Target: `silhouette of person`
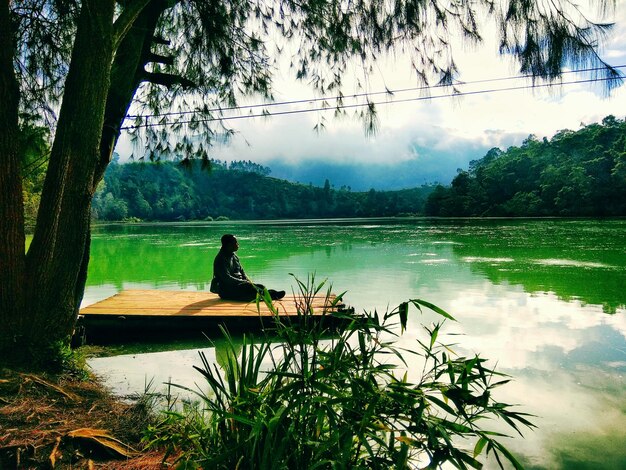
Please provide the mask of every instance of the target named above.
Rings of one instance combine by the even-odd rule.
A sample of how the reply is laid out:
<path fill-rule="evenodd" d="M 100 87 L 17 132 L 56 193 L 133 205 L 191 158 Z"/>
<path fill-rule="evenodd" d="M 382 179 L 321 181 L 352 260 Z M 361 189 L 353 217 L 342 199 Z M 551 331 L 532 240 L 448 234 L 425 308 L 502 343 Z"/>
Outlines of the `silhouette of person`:
<path fill-rule="evenodd" d="M 223 299 L 245 301 L 251 301 L 255 299 L 258 293 L 263 293 L 265 286 L 261 284 L 255 284 L 247 277 L 235 252 L 239 249 L 239 243 L 235 236 L 231 234 L 226 234 L 221 237 L 221 248 L 214 260 L 213 267 L 213 277 L 211 283 L 211 292 L 216 293 Z M 272 300 L 281 300 L 285 295 L 285 290 L 277 291 L 269 288 L 268 291 Z"/>

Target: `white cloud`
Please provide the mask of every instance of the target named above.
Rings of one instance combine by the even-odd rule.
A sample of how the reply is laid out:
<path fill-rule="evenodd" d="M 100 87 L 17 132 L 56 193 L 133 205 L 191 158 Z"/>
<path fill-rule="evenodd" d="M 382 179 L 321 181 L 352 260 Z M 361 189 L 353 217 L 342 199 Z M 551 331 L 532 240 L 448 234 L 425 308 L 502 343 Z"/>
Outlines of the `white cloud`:
<path fill-rule="evenodd" d="M 227 146 L 215 146 L 214 157 L 227 160 L 250 160 L 260 163 L 279 160 L 294 164 L 310 161 L 331 161 L 335 163 L 366 163 L 399 162 L 422 158 L 422 153 L 414 150 L 416 144 L 435 152 L 459 148 L 472 149 L 476 153 L 465 152 L 461 160 L 443 156 L 437 160 L 446 174 L 473 159 L 482 157 L 486 148 L 519 145 L 528 134 L 550 137 L 557 131 L 565 128 L 576 130 L 581 125 L 599 121 L 610 113 L 623 118 L 626 107 L 626 85 L 614 91 L 609 98 L 603 98 L 601 85 L 585 83 L 574 85 L 563 85 L 548 89 L 506 91 L 453 98 L 435 98 L 438 94 L 450 92 L 432 89 L 433 100 L 378 105 L 380 128 L 372 138 L 365 135 L 362 122 L 354 118 L 333 118 L 333 112 L 296 114 L 232 121 L 228 122 L 238 133 Z M 512 60 L 498 55 L 494 37 L 487 28 L 484 43 L 476 48 L 459 47 L 460 54 L 456 58 L 464 82 L 519 75 Z M 398 61 L 382 60 L 375 71 L 367 80 L 370 91 L 406 89 L 416 85 L 406 58 L 399 56 Z M 617 66 L 626 63 L 626 2 L 618 2 L 615 18 L 616 26 L 603 50 L 604 58 Z M 288 78 L 292 76 L 287 64 L 282 64 L 275 83 L 275 101 L 281 101 L 313 97 L 311 89 Z M 462 90 L 470 91 L 530 85 L 529 79 L 467 85 Z M 420 92 L 405 92 L 394 95 L 396 100 L 420 96 Z M 312 128 L 323 120 L 327 126 L 325 131 L 316 134 Z M 589 78 L 567 73 L 563 78 L 564 82 Z M 374 97 L 376 101 L 386 101 L 383 95 Z M 121 143 L 119 151 L 123 154 L 125 146 Z M 347 87 L 345 94 L 354 92 Z"/>

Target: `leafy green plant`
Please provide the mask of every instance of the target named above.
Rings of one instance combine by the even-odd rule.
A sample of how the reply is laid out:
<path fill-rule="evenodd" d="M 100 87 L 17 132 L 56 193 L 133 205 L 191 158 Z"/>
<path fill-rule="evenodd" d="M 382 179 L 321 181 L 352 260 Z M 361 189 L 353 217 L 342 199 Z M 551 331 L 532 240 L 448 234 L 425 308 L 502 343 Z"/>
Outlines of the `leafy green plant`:
<path fill-rule="evenodd" d="M 312 300 L 325 286 L 309 278 L 307 283 L 298 282 L 298 321 L 282 323 L 267 293 L 263 299 L 275 313 L 273 336 L 268 335 L 255 342 L 245 337 L 239 348 L 226 333 L 230 350 L 221 366 L 209 362 L 204 354 L 200 353 L 202 365 L 196 368 L 206 380 L 207 391 L 194 391 L 200 400 L 195 407 L 188 406 L 179 412 L 167 411 L 161 423 L 148 429 L 147 436 L 151 446 L 165 446 L 183 468 L 307 468 L 371 468 L 438 467 L 447 462 L 458 468 L 481 468 L 479 454 L 492 454 L 501 467 L 505 459 L 516 468 L 523 467 L 499 440 L 504 434 L 486 428 L 487 417 L 501 419 L 520 435 L 522 426 L 533 427 L 527 415 L 513 410 L 511 406 L 494 400 L 492 390 L 509 381 L 508 377 L 488 367 L 485 359 L 460 357 L 438 340 L 442 322 L 424 328 L 426 340 L 418 340 L 414 349 L 399 348 L 394 339 L 405 330 L 410 308 L 433 310 L 445 319 L 454 320 L 448 313 L 423 300 L 412 300 L 381 316 L 377 313 L 357 315 L 350 311 L 331 314 L 346 323 L 334 337 L 329 337 L 328 317 L 318 321 L 311 316 Z"/>

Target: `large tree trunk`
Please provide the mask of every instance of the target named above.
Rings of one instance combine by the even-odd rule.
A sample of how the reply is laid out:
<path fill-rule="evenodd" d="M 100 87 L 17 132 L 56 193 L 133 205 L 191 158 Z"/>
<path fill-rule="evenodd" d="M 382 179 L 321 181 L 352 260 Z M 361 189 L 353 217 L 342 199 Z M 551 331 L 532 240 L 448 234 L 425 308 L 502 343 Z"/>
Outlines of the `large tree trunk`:
<path fill-rule="evenodd" d="M 21 166 L 21 152 L 19 146 L 18 109 L 20 93 L 13 66 L 13 51 L 15 51 L 8 2 L 1 2 L 0 7 L 0 356 L 5 351 L 14 349 L 14 345 L 19 341 L 23 323 L 25 256 L 24 221 Z"/>
<path fill-rule="evenodd" d="M 1 320 L 12 328 L 2 328 L 0 350 L 8 351 L 13 344 L 18 345 L 18 356 L 54 360 L 55 354 L 47 354 L 50 350 L 66 344 L 71 336 L 86 283 L 90 243 L 90 210 L 93 194 L 108 165 L 119 134 L 119 130 L 139 85 L 145 78 L 145 64 L 151 60 L 150 47 L 159 16 L 176 2 L 161 0 L 136 0 L 131 28 L 126 32 L 113 61 L 115 28 L 113 21 L 114 0 L 84 0 L 82 7 L 60 113 L 42 195 L 34 237 L 26 257 L 24 251 L 22 196 L 18 148 L 9 153 L 10 144 L 16 145 L 19 88 L 12 72 L 12 47 L 2 47 L 2 69 L 0 97 L 8 106 L 3 107 L 0 116 L 0 158 L 11 155 L 13 160 L 0 159 L 0 182 L 9 181 L 11 191 L 2 192 L 2 219 L 11 221 L 11 226 L 2 224 L 2 267 L 6 257 L 12 269 L 0 271 L 2 292 L 0 296 Z M 0 47 L 11 42 L 10 29 L 0 22 L 0 31 L 8 33 L 0 36 Z M 0 20 L 8 22 L 8 10 L 3 10 Z"/>
<path fill-rule="evenodd" d="M 28 327 L 29 343 L 37 350 L 67 341 L 71 334 L 83 293 L 88 254 L 90 210 L 94 187 L 94 177 L 100 154 L 100 144 L 113 55 L 113 22 L 114 0 L 87 0 L 83 2 L 61 109 L 44 187 L 34 236 L 27 258 L 28 304 L 26 308 L 32 319 Z"/>

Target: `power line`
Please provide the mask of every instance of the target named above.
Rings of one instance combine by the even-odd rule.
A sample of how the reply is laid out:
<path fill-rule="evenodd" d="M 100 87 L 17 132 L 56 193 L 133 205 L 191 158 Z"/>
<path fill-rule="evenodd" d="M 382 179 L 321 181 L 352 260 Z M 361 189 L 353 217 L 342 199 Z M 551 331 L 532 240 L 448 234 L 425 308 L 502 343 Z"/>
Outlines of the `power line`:
<path fill-rule="evenodd" d="M 479 90 L 468 92 L 460 92 L 434 96 L 409 98 L 395 100 L 363 103 L 306 109 L 262 113 L 215 118 L 174 122 L 147 123 L 136 126 L 129 126 L 121 127 L 120 130 L 129 130 L 144 127 L 152 127 L 170 125 L 245 119 L 251 118 L 264 117 L 344 109 L 352 109 L 362 107 L 383 105 L 428 100 L 502 92 L 551 87 L 553 84 L 526 85 L 496 89 Z M 429 86 L 409 88 L 351 95 L 341 97 L 306 99 L 254 105 L 215 109 L 206 111 L 219 111 L 245 109 L 293 104 L 297 104 L 335 100 L 346 98 L 354 98 L 366 96 L 387 95 L 404 92 L 428 89 L 441 88 L 446 85 Z M 31 162 L 23 168 L 27 175 L 34 174 L 48 159 L 50 151 Z M 467 85 L 511 80 L 523 78 L 531 78 L 533 75 L 520 75 L 520 76 L 485 79 L 467 82 L 457 83 L 457 85 Z M 558 85 L 569 85 L 612 80 L 612 77 L 571 81 L 558 83 Z M 132 116 L 126 117 L 158 117 L 172 115 L 180 115 L 196 113 L 198 111 L 185 111 L 168 113 L 158 115 Z M 605 68 L 596 68 L 582 69 L 562 72 L 564 74 L 597 71 Z M 615 69 L 626 68 L 625 64 L 611 67 Z"/>
<path fill-rule="evenodd" d="M 345 99 L 350 99 L 382 95 L 392 95 L 412 91 L 420 91 L 448 87 L 449 85 L 440 84 L 405 88 L 373 92 L 367 93 L 367 92 L 348 95 L 339 95 L 331 97 L 324 97 L 283 101 L 260 104 L 244 105 L 207 109 L 203 112 L 220 112 L 238 110 L 272 107 L 326 101 L 337 101 Z M 464 82 L 460 81 L 453 85 L 470 85 L 513 80 L 533 78 L 532 74 L 521 75 L 508 77 L 502 77 Z M 159 117 L 170 116 L 179 116 L 198 113 L 198 110 L 189 110 L 187 111 L 174 111 L 157 114 L 145 115 L 128 115 L 126 119 Z M 607 69 L 604 67 L 591 68 L 563 71 L 562 74 L 582 73 L 603 70 Z M 618 65 L 616 66 L 610 66 L 614 69 L 626 68 L 626 65 Z M 594 79 L 595 82 L 603 79 Z M 613 78 L 607 78 L 603 80 L 610 80 Z"/>
<path fill-rule="evenodd" d="M 129 126 L 121 127 L 121 130 L 129 130 L 139 128 L 143 128 L 172 125 L 193 124 L 209 122 L 235 120 L 284 115 L 299 114 L 304 113 L 357 108 L 401 103 L 419 101 L 466 96 L 486 94 L 500 92 L 507 92 L 528 89 L 534 89 L 551 87 L 555 84 L 540 84 L 530 86 L 526 85 L 502 88 L 453 93 L 434 96 L 408 98 L 389 101 L 383 101 L 342 105 L 331 107 L 322 107 L 274 112 L 274 113 L 267 112 L 237 116 L 217 117 L 183 121 L 171 122 L 146 123 L 133 126 Z M 607 78 L 601 78 L 578 80 L 558 83 L 559 86 L 597 82 L 612 80 L 614 79 L 609 77 Z"/>

